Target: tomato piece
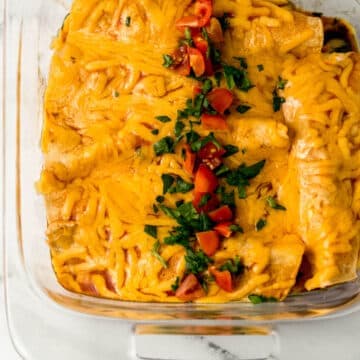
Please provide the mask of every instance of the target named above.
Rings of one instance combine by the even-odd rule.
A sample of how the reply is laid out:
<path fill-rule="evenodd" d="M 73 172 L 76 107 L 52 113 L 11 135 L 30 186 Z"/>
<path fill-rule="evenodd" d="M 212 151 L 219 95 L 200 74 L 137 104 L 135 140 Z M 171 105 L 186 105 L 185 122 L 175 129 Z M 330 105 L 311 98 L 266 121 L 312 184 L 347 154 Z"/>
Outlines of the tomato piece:
<path fill-rule="evenodd" d="M 199 24 L 199 20 L 198 16 L 194 15 L 188 15 L 190 16 L 185 16 L 176 21 L 176 27 L 180 29 L 187 27 L 193 28 L 197 28 L 200 27 Z"/>
<path fill-rule="evenodd" d="M 197 49 L 189 47 L 188 49 L 190 65 L 193 70 L 196 77 L 199 77 L 203 75 L 205 71 L 205 60 L 203 54 Z"/>
<path fill-rule="evenodd" d="M 209 167 L 204 164 L 200 164 L 195 176 L 195 192 L 202 193 L 213 193 L 216 189 L 218 186 L 218 180 L 214 173 L 211 171 Z"/>
<path fill-rule="evenodd" d="M 184 167 L 185 171 L 189 174 L 192 175 L 194 171 L 196 159 L 196 154 L 192 152 L 190 146 L 186 144 L 186 145 L 184 148 L 185 152 Z"/>
<path fill-rule="evenodd" d="M 232 277 L 230 271 L 226 270 L 227 271 L 220 271 L 215 268 L 216 267 L 211 267 L 210 269 L 210 273 L 214 276 L 215 280 L 215 281 L 220 288 L 227 292 L 232 292 L 233 290 L 233 284 Z"/>
<path fill-rule="evenodd" d="M 213 222 L 219 223 L 232 220 L 233 216 L 233 212 L 232 211 L 228 205 L 225 205 L 213 211 L 208 214 L 211 220 L 215 221 Z"/>
<path fill-rule="evenodd" d="M 173 60 L 173 64 L 170 68 L 175 69 L 178 74 L 184 76 L 188 76 L 190 73 L 190 69 L 191 71 L 190 65 L 188 51 L 187 46 L 180 46 L 172 55 Z"/>
<path fill-rule="evenodd" d="M 198 49 L 205 57 L 209 46 L 207 41 L 199 34 L 199 35 L 193 37 L 194 44 L 197 49 Z"/>
<path fill-rule="evenodd" d="M 207 193 L 203 193 L 195 192 L 193 202 L 192 202 L 194 206 L 198 212 L 204 212 L 206 213 L 215 209 L 219 206 L 220 202 L 216 194 L 212 193 L 213 194 Z M 200 203 L 203 198 L 203 197 L 208 194 L 209 198 L 210 197 L 206 204 L 200 207 Z"/>
<path fill-rule="evenodd" d="M 224 114 L 224 112 L 228 109 L 229 109 L 233 102 L 234 98 L 233 93 L 227 89 L 223 88 L 216 88 L 211 91 L 207 96 L 208 99 L 212 107 L 219 113 Z"/>
<path fill-rule="evenodd" d="M 214 227 L 214 230 L 218 232 L 218 234 L 219 234 L 225 237 L 226 238 L 230 238 L 233 233 L 233 232 L 230 228 L 231 224 L 232 225 L 234 224 L 231 222 L 222 222 L 218 224 Z"/>
<path fill-rule="evenodd" d="M 212 4 L 212 0 L 197 0 L 195 4 L 195 15 L 184 16 L 184 17 L 176 21 L 176 27 L 181 28 L 187 27 L 194 28 L 198 28 L 206 26 L 210 21 L 212 14 L 213 8 Z"/>
<path fill-rule="evenodd" d="M 191 301 L 199 298 L 205 295 L 205 293 L 201 286 L 200 282 L 198 280 L 194 274 L 189 274 L 183 281 L 177 290 L 175 294 L 176 297 L 183 301 Z"/>
<path fill-rule="evenodd" d="M 218 19 L 214 17 L 212 17 L 209 24 L 207 25 L 206 29 L 209 37 L 214 43 L 218 44 L 223 42 L 224 41 L 224 37 L 222 28 L 220 23 Z"/>
<path fill-rule="evenodd" d="M 228 126 L 226 121 L 224 117 L 220 115 L 216 115 L 204 114 L 201 117 L 201 121 L 203 126 L 207 129 L 212 130 L 228 130 Z"/>
<path fill-rule="evenodd" d="M 211 256 L 215 254 L 219 247 L 220 243 L 219 234 L 215 231 L 205 231 L 207 232 L 202 232 L 196 233 L 196 237 L 198 242 L 201 248 L 207 256 Z"/>
<path fill-rule="evenodd" d="M 179 75 L 186 76 L 190 75 L 191 69 L 190 64 L 189 57 L 185 57 L 183 61 L 180 65 L 176 67 L 176 71 Z"/>
<path fill-rule="evenodd" d="M 205 74 L 206 76 L 210 76 L 214 75 L 214 70 L 213 65 L 211 61 L 211 60 L 206 57 L 205 58 Z"/>
<path fill-rule="evenodd" d="M 198 153 L 199 158 L 201 159 L 204 164 L 205 164 L 212 170 L 216 168 L 222 164 L 222 156 L 227 152 L 222 148 L 218 148 L 214 143 L 210 142 L 210 143 L 206 144 Z"/>
<path fill-rule="evenodd" d="M 207 25 L 210 21 L 212 15 L 213 9 L 212 0 L 197 0 L 195 4 L 195 14 L 197 15 L 198 19 L 198 27 L 203 27 Z"/>

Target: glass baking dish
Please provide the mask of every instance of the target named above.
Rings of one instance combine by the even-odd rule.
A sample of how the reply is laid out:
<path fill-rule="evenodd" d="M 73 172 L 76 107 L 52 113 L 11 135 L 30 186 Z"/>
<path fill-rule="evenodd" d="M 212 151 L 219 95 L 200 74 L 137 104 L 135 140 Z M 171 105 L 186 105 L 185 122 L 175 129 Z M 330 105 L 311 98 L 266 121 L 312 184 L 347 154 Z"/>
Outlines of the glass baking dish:
<path fill-rule="evenodd" d="M 13 173 L 17 181 L 9 185 L 4 178 L 4 184 L 9 187 L 15 186 L 16 196 L 12 197 L 6 188 L 4 194 L 6 195 L 5 220 L 16 209 L 16 224 L 11 222 L 7 226 L 16 226 L 17 240 L 4 236 L 8 267 L 12 260 L 19 261 L 23 276 L 30 287 L 41 299 L 44 303 L 54 302 L 64 308 L 88 314 L 139 321 L 161 321 L 166 320 L 171 323 L 182 320 L 213 321 L 219 325 L 225 320 L 252 322 L 265 321 L 276 322 L 286 320 L 301 320 L 334 315 L 342 311 L 349 312 L 360 308 L 360 281 L 339 285 L 329 289 L 289 298 L 283 303 L 269 303 L 256 306 L 246 303 L 210 304 L 168 304 L 123 302 L 89 297 L 68 292 L 58 284 L 51 265 L 49 250 L 45 240 L 46 217 L 42 198 L 37 194 L 34 185 L 39 176 L 42 163 L 42 157 L 39 145 L 42 123 L 42 103 L 51 55 L 50 44 L 70 6 L 71 0 L 7 0 L 5 4 L 5 97 L 5 150 L 4 157 L 9 178 Z M 301 7 L 331 16 L 342 17 L 359 27 L 360 21 L 360 3 L 356 0 L 348 0 L 341 2 L 334 0 L 303 0 L 294 2 Z M 12 296 L 8 290 L 7 297 Z"/>

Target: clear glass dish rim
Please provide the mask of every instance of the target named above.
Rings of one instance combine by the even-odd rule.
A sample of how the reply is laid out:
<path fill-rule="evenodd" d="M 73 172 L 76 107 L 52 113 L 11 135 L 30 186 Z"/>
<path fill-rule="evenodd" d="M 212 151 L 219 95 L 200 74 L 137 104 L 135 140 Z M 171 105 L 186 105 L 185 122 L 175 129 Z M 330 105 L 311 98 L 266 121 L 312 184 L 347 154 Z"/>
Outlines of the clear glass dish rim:
<path fill-rule="evenodd" d="M 27 278 L 27 282 L 33 291 L 44 300 L 53 302 L 66 308 L 87 314 L 119 318 L 131 320 L 144 320 L 155 321 L 185 319 L 198 320 L 221 320 L 225 318 L 231 320 L 260 321 L 268 320 L 277 321 L 323 317 L 356 310 L 360 305 L 360 280 L 349 283 L 339 285 L 329 289 L 317 291 L 295 297 L 291 297 L 283 303 L 268 303 L 255 306 L 250 303 L 236 302 L 221 304 L 198 304 L 137 302 L 117 301 L 76 294 L 65 290 L 63 295 L 39 287 L 34 280 L 27 266 L 23 248 L 23 237 L 21 203 L 21 156 L 21 117 L 18 110 L 16 124 L 17 128 L 16 149 L 17 153 L 16 172 L 16 199 L 13 204 L 4 203 L 4 219 L 6 211 L 11 211 L 11 206 L 16 206 L 18 247 L 16 254 L 10 254 L 11 250 L 8 246 L 5 234 L 3 238 L 5 267 L 9 255 L 21 260 L 22 275 Z M 322 303 L 316 305 L 312 303 L 310 308 L 311 297 L 323 301 L 334 294 L 343 292 L 350 289 L 351 296 L 341 297 L 329 302 L 324 307 Z M 7 90 L 6 77 L 4 76 L 3 120 L 5 129 L 8 121 L 6 110 L 7 106 L 6 101 Z M 7 42 L 6 38 L 8 19 L 6 15 L 6 9 L 7 1 L 4 5 L 4 46 Z M 7 164 L 5 130 L 3 155 L 4 168 Z M 8 58 L 6 49 L 4 49 L 4 74 L 6 74 Z M 5 199 L 6 190 L 5 185 L 7 179 L 3 179 L 3 194 Z M 4 234 L 6 233 L 5 228 L 8 225 L 4 223 Z M 17 83 L 18 91 L 22 84 Z"/>

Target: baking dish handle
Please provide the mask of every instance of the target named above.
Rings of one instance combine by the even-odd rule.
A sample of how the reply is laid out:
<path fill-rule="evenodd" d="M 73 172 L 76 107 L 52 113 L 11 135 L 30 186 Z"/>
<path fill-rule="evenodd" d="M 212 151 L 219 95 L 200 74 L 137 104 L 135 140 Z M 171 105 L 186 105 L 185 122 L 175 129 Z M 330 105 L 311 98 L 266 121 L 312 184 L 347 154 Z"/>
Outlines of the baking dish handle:
<path fill-rule="evenodd" d="M 133 354 L 135 359 L 158 360 L 208 360 L 212 359 L 241 360 L 261 360 L 274 359 L 278 358 L 278 338 L 276 333 L 269 327 L 245 327 L 229 326 L 223 325 L 219 326 L 175 325 L 156 325 L 143 324 L 134 326 L 134 331 Z"/>

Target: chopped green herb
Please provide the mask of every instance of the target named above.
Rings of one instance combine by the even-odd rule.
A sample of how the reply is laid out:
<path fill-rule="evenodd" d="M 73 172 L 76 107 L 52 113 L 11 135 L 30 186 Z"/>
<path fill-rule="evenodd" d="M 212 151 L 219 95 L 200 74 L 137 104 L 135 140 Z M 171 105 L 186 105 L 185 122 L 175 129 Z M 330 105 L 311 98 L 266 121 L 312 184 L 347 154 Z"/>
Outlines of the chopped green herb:
<path fill-rule="evenodd" d="M 209 93 L 212 89 L 213 88 L 213 84 L 211 80 L 210 79 L 206 79 L 203 84 L 202 88 L 202 92 L 205 94 Z"/>
<path fill-rule="evenodd" d="M 220 200 L 222 205 L 235 206 L 235 195 L 234 191 L 228 192 L 227 193 L 225 187 L 221 186 L 217 189 L 216 193 L 220 196 Z"/>
<path fill-rule="evenodd" d="M 158 135 L 159 134 L 159 130 L 158 129 L 155 129 L 151 130 L 151 133 L 154 135 Z"/>
<path fill-rule="evenodd" d="M 180 136 L 185 127 L 185 125 L 182 121 L 178 120 L 175 125 L 174 132 L 175 136 L 178 137 Z"/>
<path fill-rule="evenodd" d="M 157 237 L 157 227 L 152 225 L 145 225 L 144 228 L 144 232 L 149 235 L 156 239 Z"/>
<path fill-rule="evenodd" d="M 229 13 L 225 13 L 220 17 L 218 17 L 218 19 L 220 23 L 221 27 L 223 31 L 223 32 L 227 30 L 230 26 L 230 23 L 229 18 L 231 18 L 231 15 Z"/>
<path fill-rule="evenodd" d="M 131 17 L 129 16 L 126 17 L 125 25 L 128 27 L 130 27 L 131 23 Z"/>
<path fill-rule="evenodd" d="M 264 219 L 260 219 L 256 224 L 256 231 L 260 231 L 267 225 L 267 221 Z"/>
<path fill-rule="evenodd" d="M 119 92 L 115 90 L 114 93 L 114 97 L 116 98 L 120 96 Z"/>
<path fill-rule="evenodd" d="M 241 150 L 242 154 L 246 154 L 247 152 L 247 150 L 248 149 L 244 148 Z"/>
<path fill-rule="evenodd" d="M 241 274 L 243 272 L 244 268 L 244 267 L 238 256 L 236 256 L 235 259 L 232 259 L 225 262 L 219 269 L 221 271 L 228 271 L 232 274 L 236 276 Z"/>
<path fill-rule="evenodd" d="M 190 144 L 190 145 L 194 143 L 200 139 L 200 135 L 194 131 L 192 129 L 191 131 L 185 134 L 186 139 L 188 144 Z"/>
<path fill-rule="evenodd" d="M 180 226 L 172 229 L 169 234 L 164 240 L 165 245 L 180 245 L 186 248 L 190 247 L 189 246 L 189 242 L 192 235 L 192 233 L 189 229 L 185 227 Z"/>
<path fill-rule="evenodd" d="M 176 292 L 180 285 L 180 277 L 176 277 L 176 278 L 175 282 L 171 285 L 171 288 L 174 293 Z"/>
<path fill-rule="evenodd" d="M 281 107 L 286 101 L 287 100 L 283 97 L 279 96 L 277 91 L 276 88 L 273 92 L 273 108 L 274 112 L 277 112 L 281 110 Z"/>
<path fill-rule="evenodd" d="M 205 213 L 201 213 L 199 217 L 199 225 L 197 228 L 197 230 L 202 231 L 200 232 L 208 231 L 212 230 L 213 226 L 214 226 L 210 218 Z"/>
<path fill-rule="evenodd" d="M 223 74 L 221 73 L 223 72 L 216 72 L 214 76 L 215 78 L 217 87 L 220 87 Z"/>
<path fill-rule="evenodd" d="M 246 59 L 247 58 L 242 57 L 234 57 L 234 59 L 240 62 L 240 66 L 245 69 L 249 68 L 248 67 L 248 65 Z"/>
<path fill-rule="evenodd" d="M 272 208 L 276 210 L 280 210 L 284 211 L 288 210 L 284 206 L 279 204 L 276 200 L 276 199 L 272 197 L 268 197 L 267 200 L 268 205 Z"/>
<path fill-rule="evenodd" d="M 177 176 L 170 174 L 162 174 L 161 178 L 163 182 L 163 194 L 170 193 L 170 194 L 179 193 L 186 193 L 190 191 L 194 188 L 194 184 L 188 183 L 179 176 Z"/>
<path fill-rule="evenodd" d="M 227 180 L 228 184 L 232 186 L 244 185 L 248 185 L 248 180 L 250 180 L 254 178 L 259 175 L 259 174 L 263 168 L 267 160 L 263 160 L 250 166 L 245 166 L 247 165 L 243 164 L 241 166 L 234 170 L 228 175 Z"/>
<path fill-rule="evenodd" d="M 211 194 L 207 193 L 202 196 L 198 205 L 200 207 L 204 207 L 208 203 L 211 198 Z"/>
<path fill-rule="evenodd" d="M 243 104 L 244 105 L 240 105 L 236 108 L 237 112 L 240 112 L 238 113 L 243 114 L 247 112 L 251 109 L 251 106 Z"/>
<path fill-rule="evenodd" d="M 282 90 L 284 90 L 286 85 L 288 82 L 288 80 L 286 80 L 279 76 L 277 85 L 277 89 Z"/>
<path fill-rule="evenodd" d="M 156 156 L 160 156 L 167 153 L 174 153 L 174 146 L 175 144 L 173 138 L 166 136 L 159 141 L 153 145 L 154 153 L 155 151 Z"/>
<path fill-rule="evenodd" d="M 205 254 L 203 251 L 195 251 L 191 249 L 187 249 L 187 252 L 185 256 L 186 265 L 186 269 L 188 273 L 192 273 L 196 275 L 201 273 L 207 270 L 209 264 L 213 263 L 213 260 L 207 256 Z"/>
<path fill-rule="evenodd" d="M 158 203 L 163 203 L 165 201 L 165 197 L 163 196 L 158 196 L 157 195 L 156 200 Z"/>
<path fill-rule="evenodd" d="M 243 69 L 238 69 L 233 66 L 227 65 L 228 64 L 223 64 L 223 69 L 226 82 L 229 89 L 231 90 L 235 88 L 235 86 L 240 90 L 247 92 L 252 88 L 254 87 L 249 79 L 247 71 Z"/>
<path fill-rule="evenodd" d="M 175 204 L 176 208 L 178 208 L 182 205 L 184 204 L 184 200 L 178 200 L 178 202 L 177 200 Z"/>
<path fill-rule="evenodd" d="M 238 225 L 235 224 L 230 226 L 230 230 L 233 232 L 237 232 L 242 233 L 244 232 L 242 227 L 241 227 Z"/>
<path fill-rule="evenodd" d="M 168 268 L 168 266 L 166 262 L 162 256 L 161 256 L 159 252 L 161 245 L 159 241 L 156 241 L 154 244 L 151 252 L 154 257 L 161 263 L 164 268 Z"/>
<path fill-rule="evenodd" d="M 159 211 L 159 209 L 156 204 L 153 204 L 153 210 L 156 215 Z"/>
<path fill-rule="evenodd" d="M 192 36 L 191 31 L 189 27 L 186 27 L 184 32 L 185 34 L 185 39 L 188 40 L 192 40 Z"/>
<path fill-rule="evenodd" d="M 214 135 L 215 134 L 211 132 L 208 136 L 201 138 L 200 138 L 191 144 L 191 147 L 194 152 L 198 152 L 206 145 L 211 142 L 219 149 L 223 148 L 222 147 L 221 145 L 217 140 Z"/>
<path fill-rule="evenodd" d="M 257 64 L 258 71 L 260 72 L 264 71 L 264 65 L 263 64 L 259 64 L 258 66 Z"/>
<path fill-rule="evenodd" d="M 216 170 L 215 174 L 218 178 L 219 177 L 223 176 L 229 172 L 231 170 L 224 164 L 223 164 Z"/>
<path fill-rule="evenodd" d="M 257 295 L 251 294 L 253 295 L 249 295 L 248 298 L 251 302 L 252 303 L 256 305 L 259 304 L 269 302 L 275 302 L 279 301 L 277 299 L 273 297 L 268 297 L 270 298 L 261 295 Z"/>
<path fill-rule="evenodd" d="M 225 145 L 224 148 L 226 151 L 226 153 L 222 156 L 225 157 L 229 157 L 239 152 L 239 148 L 236 146 L 232 145 L 228 144 L 230 145 Z"/>
<path fill-rule="evenodd" d="M 172 56 L 171 56 L 167 54 L 166 54 L 164 55 L 163 56 L 163 66 L 167 68 L 169 68 L 174 64 L 174 60 L 173 60 Z"/>
<path fill-rule="evenodd" d="M 155 118 L 161 122 L 165 123 L 170 122 L 171 122 L 171 118 L 168 116 L 156 116 Z"/>

